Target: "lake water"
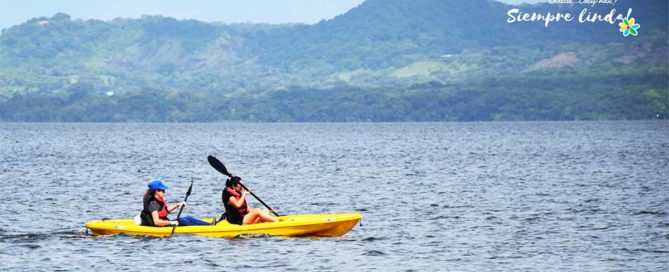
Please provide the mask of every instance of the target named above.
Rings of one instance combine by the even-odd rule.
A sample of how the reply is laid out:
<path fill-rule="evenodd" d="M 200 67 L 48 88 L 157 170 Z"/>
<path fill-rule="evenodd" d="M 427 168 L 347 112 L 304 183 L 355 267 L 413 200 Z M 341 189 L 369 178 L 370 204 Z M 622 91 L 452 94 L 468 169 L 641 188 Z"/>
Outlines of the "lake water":
<path fill-rule="evenodd" d="M 0 124 L 0 271 L 91 270 L 101 271 L 146 270 L 155 265 L 169 270 L 252 271 L 256 270 L 289 271 L 566 271 L 668 271 L 669 265 L 669 121 L 636 122 L 379 123 L 309 124 L 251 124 L 243 123 L 183 124 Z M 300 238 L 250 237 L 231 239 L 183 235 L 167 238 L 120 236 L 93 237 L 86 234 L 84 222 L 102 218 L 129 218 L 138 213 L 147 182 L 160 177 L 170 186 L 166 197 L 169 203 L 183 198 L 192 176 L 198 178 L 184 213 L 198 217 L 217 216 L 223 211 L 220 194 L 225 178 L 209 166 L 205 157 L 211 154 L 221 159 L 232 173 L 243 177 L 250 188 L 276 211 L 287 214 L 360 212 L 364 217 L 361 224 L 340 238 Z M 261 206 L 250 198 L 250 206 Z"/>

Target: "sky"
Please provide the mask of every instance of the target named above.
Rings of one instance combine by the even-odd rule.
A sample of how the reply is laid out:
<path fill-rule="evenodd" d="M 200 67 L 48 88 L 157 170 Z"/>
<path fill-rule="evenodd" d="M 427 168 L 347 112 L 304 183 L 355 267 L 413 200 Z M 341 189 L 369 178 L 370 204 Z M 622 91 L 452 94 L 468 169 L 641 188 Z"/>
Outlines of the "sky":
<path fill-rule="evenodd" d="M 364 2 L 364 0 L 187 0 L 68 0 L 0 0 L 0 29 L 4 29 L 24 22 L 32 18 L 45 16 L 50 17 L 59 12 L 66 13 L 74 19 L 93 19 L 110 20 L 118 17 L 129 18 L 138 18 L 144 15 L 159 15 L 181 19 L 192 19 L 208 22 L 239 23 L 247 22 L 260 23 L 304 23 L 311 24 L 340 15 Z M 538 2 L 543 0 L 499 0 L 506 3 Z"/>

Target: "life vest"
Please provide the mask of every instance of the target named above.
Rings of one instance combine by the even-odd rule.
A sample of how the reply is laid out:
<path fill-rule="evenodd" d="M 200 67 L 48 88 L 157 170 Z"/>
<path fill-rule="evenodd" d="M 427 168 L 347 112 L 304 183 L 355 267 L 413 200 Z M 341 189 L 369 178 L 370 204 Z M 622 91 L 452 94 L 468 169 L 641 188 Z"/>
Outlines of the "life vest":
<path fill-rule="evenodd" d="M 143 202 L 143 209 L 140 215 L 142 221 L 142 225 L 155 226 L 155 222 L 154 222 L 150 211 L 149 210 L 149 202 L 153 201 L 157 202 L 162 208 L 158 211 L 159 218 L 163 220 L 169 220 L 168 216 L 169 212 L 167 210 L 167 205 L 163 198 L 158 198 L 153 195 L 149 195 L 144 197 Z"/>
<path fill-rule="evenodd" d="M 161 205 L 161 209 L 158 214 L 160 219 L 164 220 L 168 220 L 168 217 L 167 217 L 169 213 L 167 210 L 167 205 L 163 197 L 154 197 L 155 200 Z"/>
<path fill-rule="evenodd" d="M 238 200 L 242 196 L 232 188 L 226 187 L 222 194 L 222 200 L 226 211 L 225 215 L 227 221 L 233 224 L 237 224 L 241 225 L 243 222 L 243 217 L 248 213 L 248 209 L 246 199 L 244 199 L 242 205 L 238 208 L 233 206 L 228 203 L 231 196 Z"/>

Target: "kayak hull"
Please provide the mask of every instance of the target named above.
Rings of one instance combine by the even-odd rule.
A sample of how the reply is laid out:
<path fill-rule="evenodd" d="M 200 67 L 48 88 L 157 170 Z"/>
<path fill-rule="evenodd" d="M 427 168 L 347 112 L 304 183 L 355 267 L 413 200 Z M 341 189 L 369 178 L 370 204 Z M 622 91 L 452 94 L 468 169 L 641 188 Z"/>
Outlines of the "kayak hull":
<path fill-rule="evenodd" d="M 249 225 L 239 225 L 231 224 L 226 221 L 220 222 L 216 225 L 206 226 L 186 226 L 176 227 L 173 234 L 186 234 L 215 237 L 225 237 L 230 238 L 242 235 L 264 235 L 289 237 L 302 236 L 342 236 L 351 230 L 361 220 L 362 215 L 355 213 L 349 214 L 319 214 L 295 215 L 276 217 L 281 221 L 277 222 L 253 224 Z M 91 230 L 93 236 L 106 235 L 119 235 L 117 234 L 163 237 L 170 236 L 172 232 L 172 227 L 161 227 L 139 226 L 135 224 L 133 219 L 113 219 L 109 220 L 100 220 L 90 221 L 86 223 L 86 227 Z M 211 218 L 203 220 L 210 222 Z"/>

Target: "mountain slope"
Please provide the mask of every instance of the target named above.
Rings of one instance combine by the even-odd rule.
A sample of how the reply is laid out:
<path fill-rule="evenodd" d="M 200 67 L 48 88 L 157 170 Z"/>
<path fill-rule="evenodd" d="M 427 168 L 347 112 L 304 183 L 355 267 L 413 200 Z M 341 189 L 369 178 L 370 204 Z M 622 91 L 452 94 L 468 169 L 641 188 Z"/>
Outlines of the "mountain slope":
<path fill-rule="evenodd" d="M 586 7 L 588 12 L 608 13 L 612 6 L 556 5 L 551 4 L 512 6 L 486 0 L 395 0 L 368 0 L 347 13 L 314 25 L 224 25 L 154 16 L 133 20 L 73 20 L 66 14 L 37 18 L 3 31 L 0 37 L 0 107 L 0 120 L 141 120 L 142 116 L 151 121 L 188 120 L 210 121 L 209 110 L 223 111 L 219 118 L 240 120 L 327 120 L 330 114 L 334 120 L 404 120 L 446 120 L 531 119 L 645 118 L 666 112 L 668 63 L 667 0 L 618 1 L 615 7 L 619 12 L 633 6 L 633 15 L 642 26 L 640 36 L 623 38 L 616 24 L 603 23 L 554 22 L 547 29 L 542 22 L 506 23 L 508 9 L 517 8 L 523 12 L 569 12 L 576 15 Z M 628 105 L 620 101 L 610 104 L 643 110 L 621 113 L 609 108 L 563 110 L 575 96 L 584 101 L 597 101 L 593 96 L 605 96 L 606 91 L 638 104 Z M 499 108 L 489 98 L 509 100 L 511 104 L 553 103 L 553 110 L 543 115 L 526 115 L 525 109 L 541 106 L 524 106 L 518 111 L 507 105 Z M 149 105 L 157 101 L 153 112 L 159 115 L 141 114 L 142 108 L 119 111 L 119 102 L 137 105 L 139 100 Z M 535 91 L 546 100 L 528 102 L 498 95 L 514 95 L 513 88 L 527 96 Z M 533 78 L 564 86 L 552 90 L 556 95 L 540 91 L 541 83 Z M 35 102 L 39 101 L 56 106 L 39 108 L 42 113 L 32 113 Z M 477 109 L 478 113 L 464 113 L 473 110 L 459 106 L 458 101 Z M 301 106 L 299 98 L 288 93 L 298 93 L 308 97 Z M 592 89 L 592 94 L 579 94 L 575 89 Z M 340 112 L 333 105 L 348 105 L 348 110 Z M 377 114 L 363 109 L 368 106 L 386 114 Z M 237 101 L 246 107 L 229 106 L 230 101 Z M 307 112 L 296 109 L 304 106 L 313 110 Z M 419 109 L 420 104 L 418 100 L 431 110 Z M 617 78 L 627 78 L 628 82 L 618 82 Z M 97 108 L 101 115 L 91 115 Z M 220 108 L 211 101 L 226 105 Z M 273 119 L 272 114 L 283 117 Z"/>
<path fill-rule="evenodd" d="M 446 54 L 458 54 L 464 49 L 481 49 L 500 46 L 544 47 L 572 43 L 584 43 L 605 44 L 609 42 L 626 42 L 618 32 L 617 24 L 599 23 L 556 22 L 545 28 L 543 22 L 522 22 L 511 24 L 507 23 L 507 12 L 512 6 L 486 0 L 421 0 L 417 1 L 403 0 L 393 1 L 369 0 L 345 14 L 328 21 L 324 21 L 312 26 L 303 26 L 284 30 L 266 38 L 262 51 L 263 60 L 271 64 L 281 64 L 306 59 L 320 64 L 349 69 L 368 68 L 376 69 L 394 65 L 405 65 L 418 58 L 433 58 Z M 621 1 L 615 7 L 619 12 L 633 6 L 633 15 L 643 22 L 644 31 L 667 30 L 667 1 L 658 0 Z M 522 12 L 535 12 L 543 14 L 550 12 L 569 12 L 577 16 L 585 5 L 565 5 L 543 4 L 539 5 L 526 5 L 518 7 Z M 606 14 L 612 8 L 606 5 L 586 6 L 591 13 Z"/>

